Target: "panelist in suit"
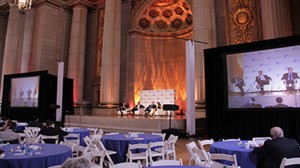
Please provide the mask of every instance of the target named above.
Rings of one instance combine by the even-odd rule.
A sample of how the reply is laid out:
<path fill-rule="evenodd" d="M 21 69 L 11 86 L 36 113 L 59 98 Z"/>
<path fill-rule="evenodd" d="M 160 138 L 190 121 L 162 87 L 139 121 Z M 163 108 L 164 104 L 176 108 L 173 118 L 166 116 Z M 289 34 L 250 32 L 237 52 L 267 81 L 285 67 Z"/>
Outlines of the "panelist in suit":
<path fill-rule="evenodd" d="M 288 158 L 295 157 L 300 157 L 300 150 L 298 142 L 294 139 L 286 138 L 284 136 L 283 130 L 279 127 L 273 127 L 270 131 L 270 133 L 272 140 L 266 140 L 262 146 L 254 148 L 255 149 L 251 152 L 259 158 L 257 168 L 277 168 L 279 167 L 281 162 L 284 157 Z"/>
<path fill-rule="evenodd" d="M 154 112 L 155 112 L 157 107 L 154 103 L 154 101 L 152 101 L 150 105 L 145 109 L 145 113 L 146 112 L 151 116 L 152 116 Z"/>
<path fill-rule="evenodd" d="M 264 95 L 264 85 L 269 85 L 271 80 L 272 80 L 268 75 L 264 75 L 262 70 L 259 70 L 258 72 L 258 76 L 256 76 L 255 81 L 257 84 L 256 88 L 257 87 L 259 89 L 260 89 L 262 95 Z"/>
<path fill-rule="evenodd" d="M 127 111 L 128 107 L 126 103 L 125 102 L 123 103 L 122 104 L 118 109 L 117 107 L 117 113 L 120 115 L 127 114 Z"/>
<path fill-rule="evenodd" d="M 58 135 L 59 139 L 58 138 L 59 142 L 63 141 L 63 136 L 68 135 L 68 132 L 63 131 L 61 128 L 57 127 L 55 127 L 54 123 L 50 120 L 46 120 L 45 127 L 42 128 L 39 133 L 42 135 L 51 136 L 53 136 Z M 54 144 L 55 142 L 55 140 L 51 139 L 44 139 L 45 143 L 50 143 Z"/>
<path fill-rule="evenodd" d="M 297 90 L 295 90 L 296 79 L 299 79 L 299 77 L 297 73 L 293 72 L 293 68 L 291 67 L 288 68 L 288 73 L 283 74 L 282 78 L 280 79 L 283 80 L 285 85 L 286 85 L 286 90 L 291 93 Z"/>
<path fill-rule="evenodd" d="M 241 96 L 244 96 L 245 95 L 243 86 L 245 85 L 244 80 L 243 80 L 239 77 L 237 75 L 233 75 L 235 76 L 231 79 L 231 83 L 233 84 L 238 88 L 239 88 Z"/>
<path fill-rule="evenodd" d="M 138 101 L 136 105 L 130 110 L 134 116 L 136 110 L 137 111 L 140 109 L 144 109 L 145 108 L 141 103 L 140 105 L 140 101 Z"/>

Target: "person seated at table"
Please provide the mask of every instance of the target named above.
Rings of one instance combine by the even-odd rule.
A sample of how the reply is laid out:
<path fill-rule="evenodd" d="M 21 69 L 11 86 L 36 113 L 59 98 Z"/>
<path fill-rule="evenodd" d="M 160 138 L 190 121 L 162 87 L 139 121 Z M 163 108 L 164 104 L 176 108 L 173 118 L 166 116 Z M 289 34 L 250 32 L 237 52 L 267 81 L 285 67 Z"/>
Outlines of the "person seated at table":
<path fill-rule="evenodd" d="M 87 158 L 83 157 L 78 157 L 76 158 L 69 158 L 66 160 L 64 162 L 61 166 L 61 168 L 87 168 L 91 167 L 91 163 Z"/>
<path fill-rule="evenodd" d="M 300 151 L 298 142 L 294 139 L 286 138 L 285 139 L 283 130 L 279 127 L 275 127 L 271 128 L 270 133 L 272 140 L 266 140 L 263 145 L 255 148 L 254 149 L 251 154 L 253 154 L 257 156 L 259 160 L 258 159 L 258 163 L 257 168 L 277 168 L 280 166 L 281 162 L 284 157 L 288 158 L 295 157 L 300 157 Z"/>
<path fill-rule="evenodd" d="M 132 113 L 132 115 L 134 115 L 136 110 L 137 111 L 140 109 L 144 109 L 145 108 L 141 103 L 140 105 L 140 101 L 138 101 L 136 105 L 130 110 Z"/>
<path fill-rule="evenodd" d="M 125 102 L 118 108 L 117 109 L 117 114 L 120 115 L 127 114 L 127 111 L 128 107 L 126 103 Z"/>
<path fill-rule="evenodd" d="M 15 131 L 16 127 L 16 123 L 10 120 L 9 120 L 6 125 L 3 131 L 0 132 L 0 139 L 2 139 L 3 143 L 7 143 L 7 142 L 11 144 L 15 144 L 19 143 L 19 136 Z"/>
<path fill-rule="evenodd" d="M 57 135 L 59 136 L 59 142 L 63 141 L 63 136 L 68 135 L 68 132 L 63 131 L 61 128 L 57 127 L 55 127 L 54 123 L 50 120 L 46 120 L 46 124 L 45 127 L 43 127 L 39 133 L 42 135 L 52 136 Z M 55 140 L 51 139 L 47 139 L 43 141 L 45 141 L 45 143 L 50 143 L 55 144 Z"/>
<path fill-rule="evenodd" d="M 152 101 L 150 105 L 145 109 L 146 114 L 147 114 L 151 116 L 152 116 L 155 111 L 156 111 L 157 107 L 154 103 L 154 101 Z"/>
<path fill-rule="evenodd" d="M 28 124 L 28 127 L 37 127 L 42 128 L 44 126 L 42 122 L 39 122 L 39 120 L 38 116 L 35 115 L 31 118 L 33 118 L 32 121 L 31 120 Z"/>

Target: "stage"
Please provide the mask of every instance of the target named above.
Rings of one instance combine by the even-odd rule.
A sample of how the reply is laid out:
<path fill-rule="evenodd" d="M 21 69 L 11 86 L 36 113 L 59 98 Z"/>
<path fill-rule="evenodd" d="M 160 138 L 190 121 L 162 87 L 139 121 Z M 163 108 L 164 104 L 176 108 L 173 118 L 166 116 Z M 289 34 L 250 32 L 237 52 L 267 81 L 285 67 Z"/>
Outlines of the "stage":
<path fill-rule="evenodd" d="M 90 113 L 79 109 L 75 109 L 75 115 L 65 115 L 65 126 L 84 127 L 93 127 L 100 128 L 107 132 L 115 131 L 118 132 L 139 131 L 146 132 L 160 132 L 164 129 L 168 129 L 171 121 L 171 128 L 176 128 L 186 130 L 186 119 L 185 115 L 173 115 L 170 120 L 170 116 L 155 116 L 149 117 L 151 116 L 125 115 L 121 116 L 116 114 L 115 110 L 101 109 L 92 109 Z M 195 119 L 196 119 L 196 131 L 203 131 L 205 128 L 205 120 L 206 116 L 204 111 L 197 111 Z"/>

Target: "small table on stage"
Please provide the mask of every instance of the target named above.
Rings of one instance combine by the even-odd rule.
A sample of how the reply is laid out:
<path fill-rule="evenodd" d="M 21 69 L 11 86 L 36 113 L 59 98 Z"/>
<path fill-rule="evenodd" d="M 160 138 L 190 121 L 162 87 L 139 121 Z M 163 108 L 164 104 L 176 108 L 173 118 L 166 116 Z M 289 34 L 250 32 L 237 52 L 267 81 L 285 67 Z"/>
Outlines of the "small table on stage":
<path fill-rule="evenodd" d="M 40 146 L 41 148 L 42 149 L 33 150 L 33 155 L 31 156 L 22 153 L 20 149 L 18 151 L 17 146 L 20 146 L 20 144 L 13 144 L 9 145 L 5 145 L 1 148 L 0 149 L 4 150 L 4 151 L 6 155 L 5 157 L 0 159 L 0 167 L 3 168 L 10 168 L 8 167 L 15 168 L 46 168 L 51 166 L 58 165 L 62 164 L 67 158 L 71 158 L 72 156 L 72 152 L 70 147 L 65 146 L 61 145 L 49 144 L 32 144 L 35 146 Z"/>
<path fill-rule="evenodd" d="M 84 128 L 73 128 L 66 130 L 66 132 L 71 133 L 79 134 L 80 136 L 80 145 L 82 146 L 86 146 L 86 145 L 83 139 L 85 136 L 90 136 L 90 131 L 88 129 Z"/>
<path fill-rule="evenodd" d="M 116 155 L 112 155 L 111 157 L 115 164 L 118 163 L 125 162 L 126 160 L 126 156 L 129 144 L 142 144 L 140 143 L 147 144 L 153 142 L 162 141 L 162 137 L 158 135 L 146 134 L 138 134 L 138 138 L 137 136 L 136 138 L 124 136 L 128 134 L 115 134 L 111 135 L 107 135 L 103 136 L 101 140 L 103 143 L 106 149 L 116 151 L 117 153 Z"/>
<path fill-rule="evenodd" d="M 239 166 L 243 168 L 256 168 L 257 160 L 258 159 L 254 156 L 249 154 L 254 150 L 252 148 L 246 149 L 245 147 L 245 143 L 249 141 L 242 141 L 242 143 L 238 143 L 241 141 L 224 141 L 222 142 L 216 142 L 211 145 L 209 153 L 217 153 L 232 154 L 230 155 L 235 154 L 237 159 L 238 165 Z"/>

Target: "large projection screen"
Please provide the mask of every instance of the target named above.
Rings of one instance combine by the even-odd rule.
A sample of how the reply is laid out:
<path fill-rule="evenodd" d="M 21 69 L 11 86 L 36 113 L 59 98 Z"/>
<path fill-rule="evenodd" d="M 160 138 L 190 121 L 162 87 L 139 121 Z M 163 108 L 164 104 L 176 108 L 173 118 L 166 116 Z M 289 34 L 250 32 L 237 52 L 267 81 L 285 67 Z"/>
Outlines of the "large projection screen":
<path fill-rule="evenodd" d="M 36 76 L 32 77 L 28 77 L 12 78 L 11 81 L 11 89 L 10 96 L 11 102 L 10 106 L 13 107 L 38 107 L 39 89 L 39 84 L 40 78 L 39 76 Z"/>

